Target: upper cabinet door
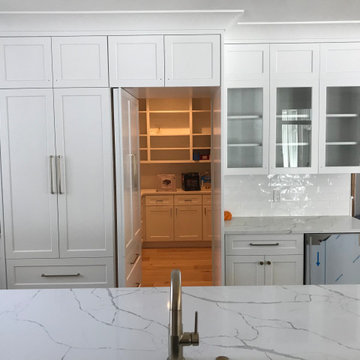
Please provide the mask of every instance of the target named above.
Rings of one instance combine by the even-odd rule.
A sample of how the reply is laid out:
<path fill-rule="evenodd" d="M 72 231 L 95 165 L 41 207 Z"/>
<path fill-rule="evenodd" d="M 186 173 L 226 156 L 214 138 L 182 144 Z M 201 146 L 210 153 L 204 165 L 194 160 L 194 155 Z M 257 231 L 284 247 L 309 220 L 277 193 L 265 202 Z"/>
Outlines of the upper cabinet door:
<path fill-rule="evenodd" d="M 111 104 L 109 89 L 56 89 L 54 95 L 57 153 L 58 192 L 60 249 L 62 257 L 104 257 L 113 255 L 114 237 L 114 198 Z"/>
<path fill-rule="evenodd" d="M 321 44 L 321 79 L 335 80 L 337 79 L 345 81 L 353 81 L 356 79 L 359 83 L 360 79 L 360 42 L 355 43 L 337 43 Z"/>
<path fill-rule="evenodd" d="M 155 36 L 109 36 L 109 45 L 110 87 L 159 87 L 164 86 L 164 56 L 163 35 Z"/>
<path fill-rule="evenodd" d="M 269 45 L 265 44 L 254 45 L 252 44 L 233 44 L 231 45 L 225 45 L 225 63 L 224 67 L 225 77 L 225 82 L 228 84 L 234 84 L 239 81 L 245 81 L 249 80 L 254 81 L 262 81 L 268 84 L 269 80 Z"/>
<path fill-rule="evenodd" d="M 270 45 L 270 75 L 271 81 L 283 79 L 284 80 L 296 79 L 303 80 L 311 80 L 318 81 L 319 77 L 319 45 L 315 44 L 276 44 L 274 45 Z"/>
<path fill-rule="evenodd" d="M 108 87 L 108 71 L 107 48 L 107 38 L 104 36 L 94 36 L 92 37 L 56 37 L 52 38 L 53 63 L 54 81 L 54 87 Z"/>
<path fill-rule="evenodd" d="M 52 87 L 51 58 L 51 42 L 50 38 L 44 37 L 32 37 L 30 38 L 0 38 L 0 88 L 41 88 Z"/>
<path fill-rule="evenodd" d="M 177 35 L 165 35 L 165 86 L 220 86 L 220 35 L 187 35 L 183 36 Z"/>
<path fill-rule="evenodd" d="M 54 258 L 58 256 L 57 200 L 55 178 L 55 140 L 53 111 L 52 90 L 37 89 L 33 90 L 0 90 L 0 115 L 1 167 L 3 184 L 4 230 L 7 258 L 11 259 L 20 258 Z"/>

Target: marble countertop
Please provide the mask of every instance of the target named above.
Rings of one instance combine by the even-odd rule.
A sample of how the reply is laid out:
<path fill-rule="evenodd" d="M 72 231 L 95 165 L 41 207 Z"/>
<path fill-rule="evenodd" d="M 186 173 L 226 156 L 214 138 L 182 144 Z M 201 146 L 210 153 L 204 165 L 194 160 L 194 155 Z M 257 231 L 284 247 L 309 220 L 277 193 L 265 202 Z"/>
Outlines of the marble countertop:
<path fill-rule="evenodd" d="M 360 285 L 333 285 L 326 286 L 211 287 L 195 288 L 183 288 L 183 315 L 184 331 L 193 330 L 194 310 L 199 310 L 200 347 L 184 347 L 185 359 L 209 360 L 223 354 L 231 359 L 276 360 L 293 359 L 322 360 L 347 359 L 360 359 Z M 9 290 L 0 292 L 0 339 L 1 359 L 8 360 L 159 360 L 167 358 L 167 337 L 169 288 L 115 289 L 31 290 Z"/>
<path fill-rule="evenodd" d="M 141 192 L 141 196 L 148 195 L 176 195 L 174 194 L 181 195 L 210 195 L 211 193 L 211 189 L 207 190 L 191 191 L 186 191 L 181 188 L 177 188 L 176 191 L 158 191 L 155 189 L 142 189 Z"/>
<path fill-rule="evenodd" d="M 312 216 L 310 217 L 235 217 L 230 221 L 225 221 L 224 230 L 225 234 L 293 234 L 316 233 L 355 233 L 360 232 L 360 220 L 354 218 L 350 216 Z"/>

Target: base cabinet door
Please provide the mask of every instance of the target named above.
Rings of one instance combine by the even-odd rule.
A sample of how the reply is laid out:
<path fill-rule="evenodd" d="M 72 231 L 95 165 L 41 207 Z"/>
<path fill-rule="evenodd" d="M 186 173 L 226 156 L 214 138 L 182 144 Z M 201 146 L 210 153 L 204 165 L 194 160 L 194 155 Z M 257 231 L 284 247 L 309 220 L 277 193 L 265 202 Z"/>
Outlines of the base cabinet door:
<path fill-rule="evenodd" d="M 239 285 L 264 285 L 265 278 L 264 263 L 264 256 L 226 256 L 226 285 L 238 286 Z"/>
<path fill-rule="evenodd" d="M 175 241 L 197 241 L 202 240 L 202 206 L 175 206 L 175 219 L 174 223 L 175 231 Z"/>
<path fill-rule="evenodd" d="M 274 256 L 265 256 L 265 285 L 303 285 L 303 255 L 282 255 Z"/>
<path fill-rule="evenodd" d="M 174 239 L 173 222 L 173 205 L 169 206 L 146 206 L 146 241 L 171 241 Z"/>

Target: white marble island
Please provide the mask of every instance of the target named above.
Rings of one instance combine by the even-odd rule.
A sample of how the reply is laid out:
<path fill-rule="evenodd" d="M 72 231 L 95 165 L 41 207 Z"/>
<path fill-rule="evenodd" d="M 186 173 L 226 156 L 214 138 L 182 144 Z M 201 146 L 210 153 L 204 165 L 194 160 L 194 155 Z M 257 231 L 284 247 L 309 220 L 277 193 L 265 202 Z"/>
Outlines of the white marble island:
<path fill-rule="evenodd" d="M 213 359 L 221 354 L 233 359 L 360 359 L 360 285 L 336 286 L 207 287 L 199 288 L 183 288 L 183 316 L 184 330 L 192 330 L 194 311 L 199 310 L 199 325 L 200 347 L 185 347 L 184 352 L 186 359 Z M 0 338 L 1 360 L 106 360 L 133 359 L 159 360 L 167 358 L 167 336 L 169 288 L 146 288 L 140 289 L 125 288 L 121 289 L 29 290 L 0 291 Z"/>

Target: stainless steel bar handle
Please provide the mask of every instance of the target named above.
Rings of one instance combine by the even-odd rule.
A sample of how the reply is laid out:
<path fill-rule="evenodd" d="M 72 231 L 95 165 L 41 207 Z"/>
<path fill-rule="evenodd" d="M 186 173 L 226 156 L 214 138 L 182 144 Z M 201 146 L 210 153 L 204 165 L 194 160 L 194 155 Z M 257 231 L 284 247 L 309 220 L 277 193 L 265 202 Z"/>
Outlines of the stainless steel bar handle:
<path fill-rule="evenodd" d="M 54 277 L 78 277 L 82 275 L 80 273 L 70 274 L 49 274 L 43 273 L 42 272 L 41 277 L 53 278 Z"/>
<path fill-rule="evenodd" d="M 51 194 L 55 194 L 57 193 L 54 189 L 54 169 L 53 165 L 55 158 L 55 156 L 51 155 L 49 156 L 50 174 L 50 192 Z"/>
<path fill-rule="evenodd" d="M 140 255 L 140 254 L 137 253 L 135 256 L 135 257 L 131 263 L 130 261 L 130 265 L 131 265 L 135 264 L 138 259 Z"/>
<path fill-rule="evenodd" d="M 279 246 L 279 243 L 266 243 L 268 244 L 261 243 L 257 244 L 259 243 L 249 243 L 250 246 Z"/>
<path fill-rule="evenodd" d="M 57 173 L 57 181 L 58 193 L 60 194 L 64 194 L 62 186 L 62 179 L 61 166 L 61 162 L 63 158 L 63 156 L 59 155 L 56 157 Z"/>

